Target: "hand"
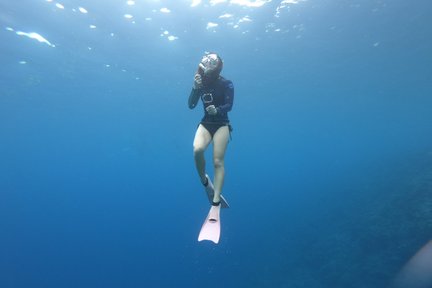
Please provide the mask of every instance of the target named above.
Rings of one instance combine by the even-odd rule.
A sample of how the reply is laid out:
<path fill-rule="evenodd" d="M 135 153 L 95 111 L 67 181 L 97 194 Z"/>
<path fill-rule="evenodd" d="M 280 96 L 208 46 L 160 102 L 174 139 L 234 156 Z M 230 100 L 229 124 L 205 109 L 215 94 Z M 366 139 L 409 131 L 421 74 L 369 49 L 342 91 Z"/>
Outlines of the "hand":
<path fill-rule="evenodd" d="M 194 87 L 195 89 L 199 89 L 202 88 L 202 77 L 201 75 L 197 73 L 196 75 L 195 73 L 194 80 Z"/>
<path fill-rule="evenodd" d="M 216 115 L 217 113 L 217 108 L 213 105 L 211 105 L 207 107 L 206 110 L 210 115 Z"/>

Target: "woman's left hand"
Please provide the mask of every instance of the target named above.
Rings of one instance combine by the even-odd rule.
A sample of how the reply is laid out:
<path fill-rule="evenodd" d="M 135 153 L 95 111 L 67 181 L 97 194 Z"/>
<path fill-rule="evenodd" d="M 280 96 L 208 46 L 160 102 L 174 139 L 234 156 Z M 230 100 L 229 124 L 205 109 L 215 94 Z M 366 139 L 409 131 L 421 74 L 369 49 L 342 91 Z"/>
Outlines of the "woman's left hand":
<path fill-rule="evenodd" d="M 208 113 L 208 114 L 212 115 L 216 115 L 217 114 L 217 110 L 215 106 L 213 105 L 211 105 L 207 107 L 206 110 Z"/>

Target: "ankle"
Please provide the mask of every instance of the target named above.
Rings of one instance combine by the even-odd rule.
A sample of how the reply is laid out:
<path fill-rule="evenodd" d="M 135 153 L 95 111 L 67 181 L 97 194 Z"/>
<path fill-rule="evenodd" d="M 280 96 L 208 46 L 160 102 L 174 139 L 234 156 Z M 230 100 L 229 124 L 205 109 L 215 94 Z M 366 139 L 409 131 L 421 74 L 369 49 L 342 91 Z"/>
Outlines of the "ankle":
<path fill-rule="evenodd" d="M 212 203 L 217 205 L 213 205 L 216 206 L 221 202 L 221 198 L 216 196 L 215 194 L 212 200 Z"/>
<path fill-rule="evenodd" d="M 212 201 L 212 206 L 219 206 L 221 203 L 221 201 L 215 202 L 216 201 Z"/>

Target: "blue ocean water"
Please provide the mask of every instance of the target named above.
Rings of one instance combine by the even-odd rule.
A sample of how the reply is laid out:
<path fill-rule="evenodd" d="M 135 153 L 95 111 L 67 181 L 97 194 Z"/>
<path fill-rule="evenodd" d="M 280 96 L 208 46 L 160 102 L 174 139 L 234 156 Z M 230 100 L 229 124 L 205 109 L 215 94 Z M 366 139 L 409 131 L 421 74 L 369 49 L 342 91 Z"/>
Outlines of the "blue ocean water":
<path fill-rule="evenodd" d="M 0 1 L 0 287 L 387 287 L 410 257 L 432 237 L 432 71 L 431 2 L 392 0 L 278 0 L 165 1 L 161 0 L 109 1 L 60 0 Z M 203 109 L 188 110 L 187 102 L 197 64 L 205 51 L 217 51 L 224 60 L 223 75 L 235 84 L 235 101 L 230 117 L 234 129 L 225 160 L 226 178 L 223 193 L 232 206 L 221 213 L 222 232 L 220 243 L 197 242 L 198 233 L 209 207 L 195 170 L 192 154 L 192 140 Z M 211 151 L 207 151 L 208 171 L 212 174 Z"/>

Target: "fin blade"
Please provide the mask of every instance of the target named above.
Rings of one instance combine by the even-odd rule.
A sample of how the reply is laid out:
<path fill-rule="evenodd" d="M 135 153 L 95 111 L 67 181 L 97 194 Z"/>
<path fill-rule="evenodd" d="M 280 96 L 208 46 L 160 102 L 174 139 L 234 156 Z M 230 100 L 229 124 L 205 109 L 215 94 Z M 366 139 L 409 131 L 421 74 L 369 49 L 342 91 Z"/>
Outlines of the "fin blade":
<path fill-rule="evenodd" d="M 220 230 L 221 232 L 220 223 L 220 213 L 221 205 L 217 205 L 219 206 L 211 206 L 210 210 L 203 224 L 198 237 L 198 241 L 208 240 L 213 242 L 216 244 L 218 244 L 220 237 Z"/>

